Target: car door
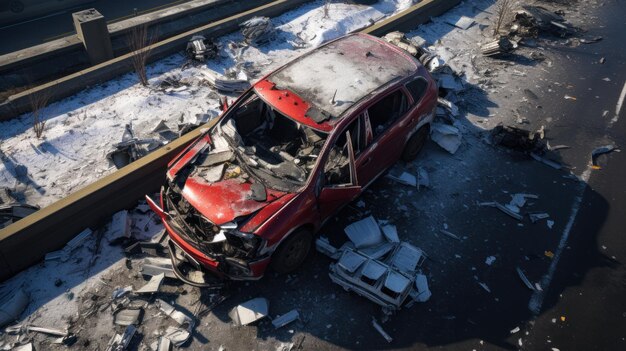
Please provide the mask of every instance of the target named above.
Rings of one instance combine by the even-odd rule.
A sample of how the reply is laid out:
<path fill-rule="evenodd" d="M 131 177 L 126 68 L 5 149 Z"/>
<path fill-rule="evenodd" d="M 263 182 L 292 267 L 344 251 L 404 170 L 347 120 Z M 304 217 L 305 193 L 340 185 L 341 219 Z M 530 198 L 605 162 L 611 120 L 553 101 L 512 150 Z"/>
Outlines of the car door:
<path fill-rule="evenodd" d="M 401 155 L 405 140 L 403 132 L 406 128 L 408 123 L 407 114 L 409 102 L 406 93 L 401 87 L 388 93 L 367 107 L 364 114 L 365 130 L 371 134 L 371 138 L 361 156 L 364 160 L 357 160 L 357 168 L 359 176 L 359 184 L 365 187 L 387 168 L 396 162 Z"/>
<path fill-rule="evenodd" d="M 356 170 L 353 145 L 350 131 L 346 130 L 344 134 L 336 141 L 334 146 L 330 150 L 324 166 L 318 177 L 316 184 L 316 188 L 318 207 L 321 221 L 323 221 L 354 199 L 360 194 L 361 188 L 358 184 L 358 178 Z"/>

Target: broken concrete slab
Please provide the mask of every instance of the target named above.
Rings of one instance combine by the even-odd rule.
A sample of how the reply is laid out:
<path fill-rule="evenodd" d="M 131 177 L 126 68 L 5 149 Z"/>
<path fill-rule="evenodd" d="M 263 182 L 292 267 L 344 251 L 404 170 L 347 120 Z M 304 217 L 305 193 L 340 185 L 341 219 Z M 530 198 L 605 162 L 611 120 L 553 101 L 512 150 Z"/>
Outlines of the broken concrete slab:
<path fill-rule="evenodd" d="M 344 231 L 348 237 L 354 244 L 356 248 L 362 248 L 376 245 L 382 243 L 384 239 L 379 226 L 373 216 L 369 216 L 359 221 L 352 223 L 344 228 Z"/>
<path fill-rule="evenodd" d="M 237 325 L 247 325 L 265 317 L 269 314 L 269 301 L 265 298 L 260 297 L 248 301 L 237 306 L 230 311 L 229 315 L 232 321 Z"/>
<path fill-rule="evenodd" d="M 462 139 L 460 131 L 455 127 L 446 124 L 438 123 L 431 123 L 431 139 L 435 142 L 441 147 L 445 150 L 451 154 L 455 154 L 461 144 L 461 139 Z"/>
<path fill-rule="evenodd" d="M 437 101 L 438 101 L 438 105 L 441 106 L 451 114 L 452 116 L 457 117 L 459 116 L 459 111 L 457 106 L 452 102 L 443 98 L 439 97 Z"/>
<path fill-rule="evenodd" d="M 280 316 L 279 316 L 272 320 L 272 325 L 277 329 L 282 327 L 298 319 L 299 319 L 299 312 L 295 309 L 294 309 Z"/>

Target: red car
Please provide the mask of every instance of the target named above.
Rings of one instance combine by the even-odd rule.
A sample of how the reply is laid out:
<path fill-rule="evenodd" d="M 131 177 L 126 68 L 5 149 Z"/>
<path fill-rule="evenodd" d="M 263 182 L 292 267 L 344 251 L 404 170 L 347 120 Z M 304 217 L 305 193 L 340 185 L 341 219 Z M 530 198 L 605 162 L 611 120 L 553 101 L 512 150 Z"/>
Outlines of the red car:
<path fill-rule="evenodd" d="M 260 279 L 270 264 L 279 273 L 291 272 L 300 266 L 313 246 L 315 233 L 333 215 L 360 195 L 362 191 L 399 159 L 408 161 L 414 159 L 426 141 L 437 102 L 437 86 L 427 71 L 413 56 L 375 37 L 362 34 L 352 34 L 330 42 L 299 57 L 258 81 L 223 113 L 216 125 L 200 137 L 170 163 L 159 206 L 148 198 L 149 204 L 162 220 L 169 234 L 174 266 L 183 258 L 198 269 L 207 270 L 220 276 L 239 280 Z"/>

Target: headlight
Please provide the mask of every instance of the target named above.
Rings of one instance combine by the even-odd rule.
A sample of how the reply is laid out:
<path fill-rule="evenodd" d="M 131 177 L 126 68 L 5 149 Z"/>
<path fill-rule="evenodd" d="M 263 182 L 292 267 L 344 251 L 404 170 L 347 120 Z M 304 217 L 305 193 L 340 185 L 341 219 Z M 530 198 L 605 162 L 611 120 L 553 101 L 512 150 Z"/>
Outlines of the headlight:
<path fill-rule="evenodd" d="M 224 233 L 226 236 L 228 243 L 236 247 L 245 251 L 249 254 L 255 254 L 260 247 L 262 247 L 263 241 L 265 240 L 254 234 L 241 232 L 237 230 L 225 230 Z"/>

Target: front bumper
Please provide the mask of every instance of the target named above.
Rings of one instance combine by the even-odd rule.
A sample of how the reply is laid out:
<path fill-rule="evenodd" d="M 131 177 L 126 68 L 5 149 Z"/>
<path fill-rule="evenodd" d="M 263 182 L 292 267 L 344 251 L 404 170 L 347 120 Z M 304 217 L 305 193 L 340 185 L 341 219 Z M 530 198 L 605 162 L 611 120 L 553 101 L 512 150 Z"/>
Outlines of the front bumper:
<path fill-rule="evenodd" d="M 214 274 L 221 278 L 227 278 L 233 280 L 257 280 L 263 277 L 265 271 L 270 262 L 270 257 L 264 257 L 256 260 L 252 260 L 242 263 L 241 260 L 232 260 L 224 256 L 212 257 L 201 251 L 194 245 L 186 241 L 183 234 L 184 230 L 177 225 L 163 209 L 163 194 L 160 193 L 161 206 L 157 205 L 149 196 L 146 196 L 146 200 L 151 209 L 159 216 L 165 227 L 170 238 L 183 253 L 194 261 L 198 263 L 204 271 Z"/>

